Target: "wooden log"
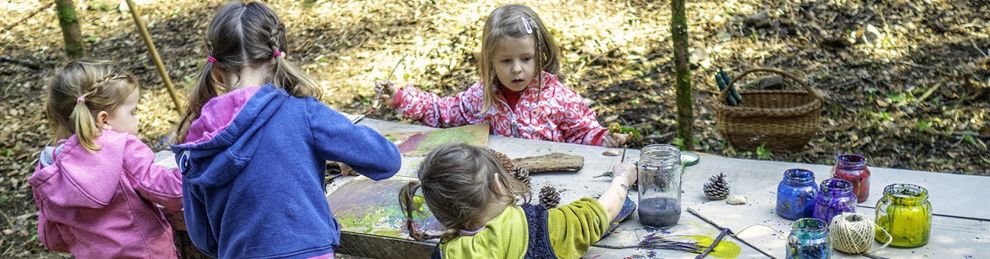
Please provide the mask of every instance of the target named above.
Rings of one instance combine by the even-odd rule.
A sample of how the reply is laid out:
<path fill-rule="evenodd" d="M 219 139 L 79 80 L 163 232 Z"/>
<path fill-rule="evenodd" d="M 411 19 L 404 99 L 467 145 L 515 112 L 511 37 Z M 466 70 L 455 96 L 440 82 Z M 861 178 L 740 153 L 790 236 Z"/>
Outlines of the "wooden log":
<path fill-rule="evenodd" d="M 335 248 L 335 252 L 356 256 L 376 258 L 402 258 L 407 259 L 430 258 L 437 243 L 424 242 L 407 239 L 402 239 L 389 237 L 378 235 L 371 235 L 353 232 L 343 231 L 341 233 L 340 247 Z"/>
<path fill-rule="evenodd" d="M 582 169 L 584 165 L 584 158 L 581 156 L 564 154 L 562 153 L 551 153 L 551 154 L 539 156 L 513 159 L 512 161 L 515 166 L 527 169 L 529 173 L 552 172 L 576 172 Z"/>

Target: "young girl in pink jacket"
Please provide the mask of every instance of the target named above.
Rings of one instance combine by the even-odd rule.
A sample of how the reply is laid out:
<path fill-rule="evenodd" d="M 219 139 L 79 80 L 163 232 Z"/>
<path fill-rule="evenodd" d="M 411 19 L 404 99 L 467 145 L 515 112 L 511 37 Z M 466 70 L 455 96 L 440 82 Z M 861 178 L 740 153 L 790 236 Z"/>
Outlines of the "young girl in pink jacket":
<path fill-rule="evenodd" d="M 135 113 L 139 98 L 138 79 L 107 62 L 95 61 L 73 61 L 65 66 L 52 81 L 48 89 L 47 112 L 49 123 L 54 132 L 55 147 L 47 147 L 42 151 L 39 164 L 29 180 L 39 213 L 38 238 L 48 249 L 58 252 L 68 252 L 78 258 L 177 258 L 172 229 L 159 205 L 170 211 L 181 211 L 181 175 L 177 169 L 170 169 L 155 165 L 153 151 L 137 137 L 138 123 Z"/>
<path fill-rule="evenodd" d="M 594 113 L 579 94 L 559 82 L 557 75 L 559 68 L 559 49 L 542 21 L 531 8 L 520 5 L 506 5 L 498 8 L 491 13 L 485 23 L 478 69 L 481 79 L 465 91 L 450 97 L 444 97 L 409 86 L 395 90 L 388 81 L 378 87 L 383 87 L 382 101 L 397 109 L 405 117 L 416 120 L 433 127 L 452 127 L 470 124 L 489 123 L 493 134 L 504 136 L 613 147 L 620 146 L 626 141 L 626 134 L 609 134 L 607 129 L 599 124 Z"/>

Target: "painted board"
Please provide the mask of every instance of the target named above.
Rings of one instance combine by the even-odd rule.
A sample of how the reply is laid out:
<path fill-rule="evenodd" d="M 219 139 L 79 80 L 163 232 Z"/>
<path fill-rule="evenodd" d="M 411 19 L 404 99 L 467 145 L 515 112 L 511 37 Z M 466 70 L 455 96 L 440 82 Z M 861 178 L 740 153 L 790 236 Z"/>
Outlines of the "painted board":
<path fill-rule="evenodd" d="M 732 229 L 739 237 L 777 257 L 784 258 L 787 236 L 790 232 L 790 224 L 794 222 L 777 216 L 774 211 L 776 200 L 776 186 L 742 194 L 747 197 L 747 205 L 729 205 L 722 201 L 711 201 L 690 207 L 720 225 Z M 888 247 L 873 254 L 878 256 L 890 258 L 977 258 L 990 254 L 990 222 L 934 216 L 931 237 L 927 245 L 914 249 L 892 248 Z M 872 221 L 875 217 L 875 210 L 859 207 L 856 212 L 864 214 Z M 833 248 L 833 258 L 852 258 L 857 257 L 836 251 Z M 877 249 L 882 245 L 874 241 L 872 249 Z M 938 214 L 938 206 L 933 209 Z"/>
<path fill-rule="evenodd" d="M 402 187 L 414 180 L 413 178 L 403 177 L 395 177 L 380 181 L 373 181 L 363 177 L 359 177 L 339 187 L 327 196 L 329 205 L 343 232 L 349 232 L 386 237 L 412 240 L 406 225 L 406 216 L 399 203 L 399 192 Z M 428 234 L 438 235 L 443 231 L 443 227 L 430 212 L 420 197 L 413 202 L 420 206 L 413 215 L 414 226 L 417 226 Z"/>
<path fill-rule="evenodd" d="M 486 123 L 477 125 L 472 125 L 434 130 L 417 132 L 387 133 L 383 134 L 386 138 L 395 143 L 400 152 L 404 156 L 424 156 L 435 148 L 444 144 L 455 143 L 463 143 L 483 147 L 488 147 L 489 127 Z"/>

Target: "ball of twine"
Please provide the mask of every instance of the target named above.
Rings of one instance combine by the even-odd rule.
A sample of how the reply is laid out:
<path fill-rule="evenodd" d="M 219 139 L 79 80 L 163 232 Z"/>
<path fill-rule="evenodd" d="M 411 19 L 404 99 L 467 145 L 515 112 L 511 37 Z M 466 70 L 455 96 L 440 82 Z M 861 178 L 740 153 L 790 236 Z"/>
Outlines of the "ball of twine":
<path fill-rule="evenodd" d="M 859 254 L 869 252 L 875 237 L 875 226 L 874 222 L 862 214 L 856 213 L 843 213 L 834 217 L 829 227 L 829 238 L 833 247 L 837 250 L 852 254 Z M 891 241 L 888 233 L 888 242 L 879 249 L 882 249 L 887 246 Z"/>

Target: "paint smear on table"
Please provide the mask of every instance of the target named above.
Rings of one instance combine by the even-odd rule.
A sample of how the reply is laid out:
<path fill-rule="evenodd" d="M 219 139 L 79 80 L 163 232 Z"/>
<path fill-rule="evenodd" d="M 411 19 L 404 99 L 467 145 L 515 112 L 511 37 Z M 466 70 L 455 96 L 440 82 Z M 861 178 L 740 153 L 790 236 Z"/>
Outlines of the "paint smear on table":
<path fill-rule="evenodd" d="M 410 239 L 406 223 L 406 217 L 399 203 L 399 189 L 415 179 L 403 177 L 394 177 L 390 179 L 379 181 L 374 181 L 367 179 L 356 179 L 340 187 L 328 196 L 328 202 L 335 217 L 341 225 L 341 231 L 406 239 Z M 413 200 L 415 204 L 422 205 L 413 213 L 414 225 L 429 234 L 437 235 L 441 234 L 443 230 L 442 226 L 432 214 L 420 198 Z"/>
<path fill-rule="evenodd" d="M 444 144 L 455 143 L 463 143 L 477 146 L 486 147 L 488 142 L 489 128 L 488 124 L 478 124 L 430 131 L 406 133 L 386 133 L 385 137 L 395 143 L 401 154 L 405 156 L 424 156 L 432 150 Z"/>

